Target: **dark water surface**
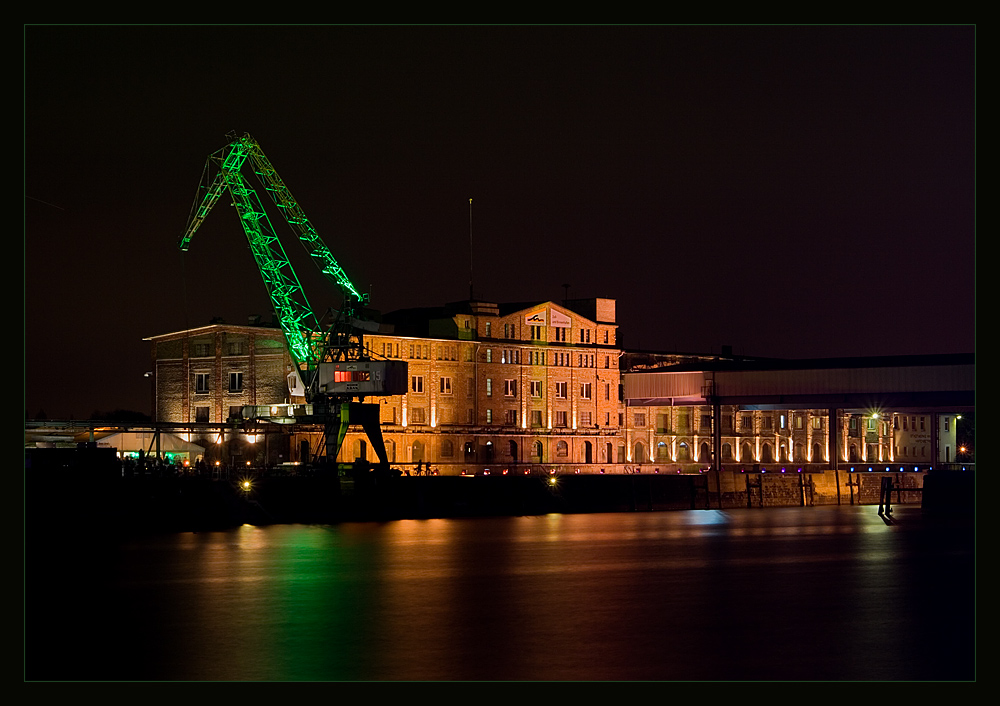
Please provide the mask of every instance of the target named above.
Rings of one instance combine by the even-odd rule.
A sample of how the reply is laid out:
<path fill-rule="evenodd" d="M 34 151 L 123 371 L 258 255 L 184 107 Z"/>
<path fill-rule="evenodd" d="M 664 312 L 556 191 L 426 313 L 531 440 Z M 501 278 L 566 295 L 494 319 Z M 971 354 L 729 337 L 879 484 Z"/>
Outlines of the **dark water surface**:
<path fill-rule="evenodd" d="M 26 678 L 48 680 L 539 680 L 974 679 L 975 575 L 974 526 L 970 520 L 928 520 L 915 508 L 897 508 L 897 524 L 887 526 L 870 506 L 776 509 L 546 516 L 449 520 L 414 520 L 322 526 L 288 525 L 137 537 L 117 537 L 70 526 L 29 538 L 26 589 Z"/>

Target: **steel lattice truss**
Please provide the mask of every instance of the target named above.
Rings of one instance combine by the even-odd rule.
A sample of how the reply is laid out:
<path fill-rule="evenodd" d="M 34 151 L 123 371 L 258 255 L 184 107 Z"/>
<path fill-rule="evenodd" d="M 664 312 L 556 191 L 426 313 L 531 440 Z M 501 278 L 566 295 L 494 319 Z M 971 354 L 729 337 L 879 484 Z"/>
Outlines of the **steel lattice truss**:
<path fill-rule="evenodd" d="M 229 191 L 288 344 L 290 353 L 301 371 L 314 368 L 326 355 L 330 333 L 323 331 L 255 190 L 243 177 L 242 170 L 248 159 L 265 189 L 281 212 L 320 271 L 342 291 L 344 302 L 339 320 L 343 326 L 353 314 L 357 305 L 367 302 L 367 297 L 357 291 L 318 234 L 255 140 L 248 133 L 239 138 L 232 134 L 230 144 L 208 157 L 186 230 L 179 243 L 180 249 L 186 251 L 192 238 L 224 191 Z"/>

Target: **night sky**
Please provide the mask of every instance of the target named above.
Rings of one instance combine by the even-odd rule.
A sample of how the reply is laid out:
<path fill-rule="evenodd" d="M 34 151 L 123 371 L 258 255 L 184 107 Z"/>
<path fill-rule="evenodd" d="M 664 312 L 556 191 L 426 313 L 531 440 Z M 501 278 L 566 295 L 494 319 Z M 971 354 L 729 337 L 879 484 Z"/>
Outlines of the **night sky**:
<path fill-rule="evenodd" d="M 227 131 L 251 132 L 356 285 L 384 312 L 467 299 L 469 279 L 469 201 L 472 197 L 475 296 L 498 303 L 564 298 L 615 297 L 622 341 L 628 348 L 713 353 L 730 344 L 736 353 L 789 358 L 972 352 L 975 347 L 975 27 L 122 27 L 27 26 L 25 30 L 24 183 L 25 406 L 28 416 L 88 418 L 94 410 L 149 410 L 149 337 L 205 324 L 218 315 L 233 324 L 270 311 L 270 303 L 234 211 L 222 198 L 185 255 L 177 249 L 207 155 L 225 145 Z M 286 225 L 272 215 L 314 308 L 321 313 L 340 300 L 313 271 Z"/>

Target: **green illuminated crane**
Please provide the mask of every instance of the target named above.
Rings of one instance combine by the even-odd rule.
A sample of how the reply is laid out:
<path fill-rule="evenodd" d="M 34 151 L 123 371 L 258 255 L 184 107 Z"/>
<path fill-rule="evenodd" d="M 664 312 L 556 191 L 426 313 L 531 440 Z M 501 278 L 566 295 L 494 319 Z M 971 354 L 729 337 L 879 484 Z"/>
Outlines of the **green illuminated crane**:
<path fill-rule="evenodd" d="M 322 423 L 327 427 L 327 457 L 334 457 L 342 442 L 349 419 L 363 424 L 383 462 L 385 453 L 378 427 L 377 406 L 350 402 L 356 397 L 405 393 L 406 377 L 405 363 L 398 361 L 372 361 L 364 358 L 359 313 L 369 298 L 358 291 L 322 240 L 254 138 L 247 134 L 240 137 L 230 133 L 229 144 L 209 156 L 184 234 L 178 243 L 181 251 L 187 251 L 192 238 L 224 192 L 229 192 L 286 339 L 289 351 L 306 389 L 306 399 L 316 409 L 309 412 L 310 421 Z M 325 277 L 341 291 L 343 302 L 335 322 L 325 331 L 310 304 L 256 192 L 242 174 L 248 163 L 275 205 L 296 234 L 311 259 Z M 377 443 L 369 426 L 374 413 Z M 335 427 L 338 439 L 334 445 L 330 432 Z"/>
<path fill-rule="evenodd" d="M 367 296 L 359 293 L 324 243 L 256 141 L 248 133 L 239 138 L 232 134 L 228 145 L 209 156 L 188 225 L 179 243 L 180 250 L 186 251 L 194 235 L 224 191 L 229 191 L 288 344 L 290 353 L 303 374 L 314 371 L 319 362 L 328 358 L 347 357 L 345 333 L 359 306 L 367 303 Z M 244 177 L 242 171 L 248 161 L 265 189 L 293 229 L 313 261 L 324 275 L 339 288 L 344 297 L 338 321 L 331 331 L 323 331 L 255 190 Z M 358 352 L 360 345 L 356 344 L 352 347 Z"/>

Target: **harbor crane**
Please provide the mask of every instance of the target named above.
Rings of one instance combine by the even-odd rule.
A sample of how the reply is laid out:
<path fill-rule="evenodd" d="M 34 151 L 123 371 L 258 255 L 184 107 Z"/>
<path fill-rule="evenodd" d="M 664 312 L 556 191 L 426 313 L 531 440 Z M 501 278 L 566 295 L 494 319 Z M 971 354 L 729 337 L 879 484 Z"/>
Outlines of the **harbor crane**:
<path fill-rule="evenodd" d="M 353 285 L 252 135 L 229 133 L 229 144 L 208 156 L 184 234 L 179 241 L 180 250 L 187 251 L 194 235 L 223 194 L 229 192 L 283 333 L 296 371 L 289 375 L 290 388 L 301 382 L 306 404 L 249 405 L 242 408 L 242 419 L 276 422 L 322 424 L 325 436 L 326 462 L 334 463 L 350 424 L 361 424 L 384 468 L 389 464 L 379 422 L 379 405 L 363 402 L 366 396 L 405 394 L 407 383 L 406 361 L 373 359 L 366 353 L 363 341 L 364 332 L 377 330 L 378 324 L 364 319 L 364 308 L 370 298 Z M 330 324 L 325 326 L 313 310 L 256 191 L 243 175 L 246 168 L 251 169 L 320 272 L 342 293 L 342 304 Z"/>

